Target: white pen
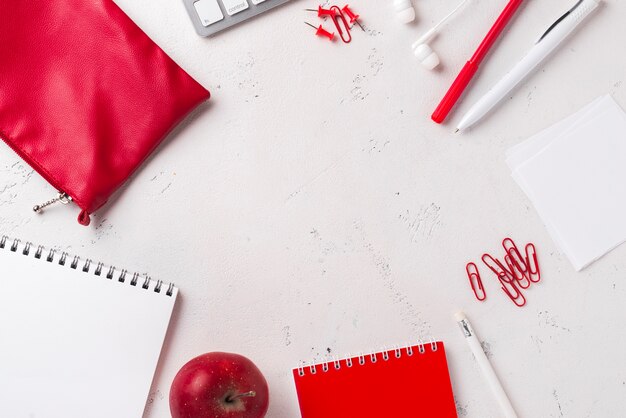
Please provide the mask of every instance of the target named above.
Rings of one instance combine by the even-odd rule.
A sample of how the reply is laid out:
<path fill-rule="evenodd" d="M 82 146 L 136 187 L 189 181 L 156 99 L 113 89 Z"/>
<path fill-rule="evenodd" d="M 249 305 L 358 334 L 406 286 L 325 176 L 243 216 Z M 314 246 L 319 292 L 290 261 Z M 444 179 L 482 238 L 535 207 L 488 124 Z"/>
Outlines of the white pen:
<path fill-rule="evenodd" d="M 560 45 L 589 14 L 598 7 L 601 0 L 579 0 L 571 9 L 550 26 L 524 58 L 507 74 L 467 112 L 457 126 L 456 132 L 466 129 L 473 125 L 483 117 L 494 107 L 514 88 Z"/>
<path fill-rule="evenodd" d="M 455 317 L 476 360 L 490 388 L 492 393 L 496 398 L 505 418 L 518 418 L 511 403 L 495 373 L 471 325 L 463 312 L 456 312 Z"/>

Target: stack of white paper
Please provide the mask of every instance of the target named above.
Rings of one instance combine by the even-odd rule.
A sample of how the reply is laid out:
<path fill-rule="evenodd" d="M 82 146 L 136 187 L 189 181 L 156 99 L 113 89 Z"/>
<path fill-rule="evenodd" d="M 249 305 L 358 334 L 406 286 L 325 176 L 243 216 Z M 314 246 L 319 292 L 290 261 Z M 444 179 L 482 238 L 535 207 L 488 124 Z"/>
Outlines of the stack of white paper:
<path fill-rule="evenodd" d="M 513 177 L 531 200 L 558 247 L 565 253 L 576 269 L 580 270 L 626 241 L 626 114 L 612 98 L 608 95 L 597 99 L 573 115 L 535 135 L 507 152 L 507 163 L 511 169 Z"/>

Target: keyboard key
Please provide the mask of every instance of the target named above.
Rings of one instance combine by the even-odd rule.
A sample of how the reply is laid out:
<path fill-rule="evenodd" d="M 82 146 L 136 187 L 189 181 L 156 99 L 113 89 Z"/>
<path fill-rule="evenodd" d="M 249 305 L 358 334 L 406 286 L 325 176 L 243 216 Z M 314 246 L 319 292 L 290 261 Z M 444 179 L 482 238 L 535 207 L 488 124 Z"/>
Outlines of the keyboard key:
<path fill-rule="evenodd" d="M 242 11 L 248 9 L 249 6 L 246 0 L 222 0 L 223 3 L 228 14 L 232 16 L 233 15 Z"/>
<path fill-rule="evenodd" d="M 216 0 L 199 0 L 193 3 L 197 13 L 203 25 L 203 26 L 207 27 L 216 22 L 223 20 L 224 16 Z"/>
<path fill-rule="evenodd" d="M 251 0 L 253 4 L 257 5 L 264 2 L 265 1 L 267 0 Z"/>

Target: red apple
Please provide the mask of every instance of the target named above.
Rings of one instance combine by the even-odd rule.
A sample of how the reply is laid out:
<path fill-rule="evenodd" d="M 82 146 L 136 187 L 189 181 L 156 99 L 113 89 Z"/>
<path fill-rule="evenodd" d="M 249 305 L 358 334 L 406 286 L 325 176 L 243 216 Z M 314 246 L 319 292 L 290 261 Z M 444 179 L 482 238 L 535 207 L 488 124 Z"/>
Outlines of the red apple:
<path fill-rule="evenodd" d="M 242 355 L 219 352 L 213 352 L 198 356 L 184 365 L 175 377 L 170 390 L 170 407 L 172 418 L 261 418 L 265 416 L 269 405 L 269 391 L 267 383 L 261 372 L 252 361 Z"/>

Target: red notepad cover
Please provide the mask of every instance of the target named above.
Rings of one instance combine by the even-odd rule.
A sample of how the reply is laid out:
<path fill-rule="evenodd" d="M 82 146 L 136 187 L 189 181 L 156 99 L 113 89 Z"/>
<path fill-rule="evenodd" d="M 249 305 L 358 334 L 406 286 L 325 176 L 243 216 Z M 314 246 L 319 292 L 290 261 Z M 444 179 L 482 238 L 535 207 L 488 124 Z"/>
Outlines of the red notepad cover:
<path fill-rule="evenodd" d="M 420 417 L 453 418 L 457 416 L 443 342 L 387 351 L 387 356 L 382 352 L 343 360 L 298 368 L 293 370 L 302 418 L 361 418 L 365 417 L 396 418 Z"/>

